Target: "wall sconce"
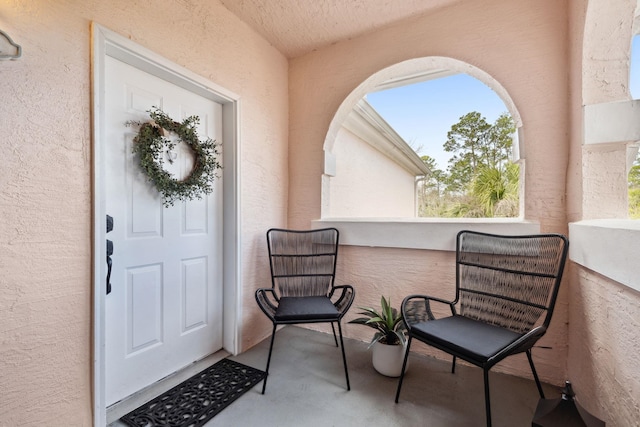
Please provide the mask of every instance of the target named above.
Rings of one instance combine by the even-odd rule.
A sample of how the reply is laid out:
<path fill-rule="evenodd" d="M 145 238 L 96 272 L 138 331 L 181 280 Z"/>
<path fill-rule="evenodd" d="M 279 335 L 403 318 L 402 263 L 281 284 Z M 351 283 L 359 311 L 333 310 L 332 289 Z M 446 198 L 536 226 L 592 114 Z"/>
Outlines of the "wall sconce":
<path fill-rule="evenodd" d="M 4 32 L 0 29 L 0 60 L 13 60 L 18 59 L 20 56 L 21 58 L 22 50 L 21 46 L 17 44 Z"/>

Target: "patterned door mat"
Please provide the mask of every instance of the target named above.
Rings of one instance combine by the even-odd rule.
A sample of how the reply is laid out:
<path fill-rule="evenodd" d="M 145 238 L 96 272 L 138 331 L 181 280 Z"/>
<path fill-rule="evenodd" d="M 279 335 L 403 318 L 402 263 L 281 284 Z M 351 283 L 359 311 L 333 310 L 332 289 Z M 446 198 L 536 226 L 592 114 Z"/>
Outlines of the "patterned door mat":
<path fill-rule="evenodd" d="M 258 383 L 264 379 L 265 372 L 228 359 L 223 359 L 156 398 L 138 408 L 121 418 L 122 422 L 133 427 L 154 427 L 159 426 L 182 427 L 200 427 Z"/>

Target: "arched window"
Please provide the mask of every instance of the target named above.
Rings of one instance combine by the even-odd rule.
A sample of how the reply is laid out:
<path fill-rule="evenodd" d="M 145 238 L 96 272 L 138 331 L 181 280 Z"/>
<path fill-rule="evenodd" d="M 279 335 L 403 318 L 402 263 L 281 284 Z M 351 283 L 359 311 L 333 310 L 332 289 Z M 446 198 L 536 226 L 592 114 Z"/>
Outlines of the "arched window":
<path fill-rule="evenodd" d="M 326 164 L 323 185 L 323 217 L 345 218 L 398 217 L 483 218 L 521 216 L 520 190 L 521 186 L 519 145 L 516 130 L 521 125 L 519 116 L 506 92 L 494 79 L 472 66 L 450 58 L 429 58 L 405 62 L 378 72 L 353 92 L 364 94 L 342 117 L 339 110 L 332 124 L 335 134 L 325 141 Z M 341 108 L 346 110 L 349 98 Z"/>

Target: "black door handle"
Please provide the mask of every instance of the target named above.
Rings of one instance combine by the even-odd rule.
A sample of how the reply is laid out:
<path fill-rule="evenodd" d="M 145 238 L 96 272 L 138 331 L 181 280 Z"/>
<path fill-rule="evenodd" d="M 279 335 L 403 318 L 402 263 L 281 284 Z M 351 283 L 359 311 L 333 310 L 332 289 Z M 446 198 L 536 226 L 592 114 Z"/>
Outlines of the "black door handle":
<path fill-rule="evenodd" d="M 111 255 L 113 255 L 113 242 L 107 238 L 106 245 L 107 243 L 106 250 L 106 259 L 108 270 L 107 269 L 106 286 L 106 294 L 109 294 L 111 291 L 111 284 L 110 280 L 112 269 L 112 262 Z M 106 215 L 106 232 L 108 233 L 113 230 L 113 223 L 114 223 L 113 219 L 110 215 Z"/>
<path fill-rule="evenodd" d="M 113 253 L 113 243 L 111 240 L 107 240 L 107 254 L 106 258 L 108 270 L 107 269 L 106 286 L 106 294 L 109 294 L 111 291 L 111 284 L 110 280 L 112 269 L 112 260 L 111 256 Z"/>

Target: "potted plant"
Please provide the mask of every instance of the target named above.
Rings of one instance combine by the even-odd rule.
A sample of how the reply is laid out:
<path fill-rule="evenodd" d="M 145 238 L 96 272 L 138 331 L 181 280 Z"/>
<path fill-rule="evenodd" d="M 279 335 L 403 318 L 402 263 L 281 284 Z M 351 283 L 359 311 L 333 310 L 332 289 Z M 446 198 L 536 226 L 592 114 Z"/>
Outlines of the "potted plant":
<path fill-rule="evenodd" d="M 381 302 L 381 310 L 368 307 L 358 307 L 363 311 L 358 314 L 366 316 L 354 319 L 347 323 L 361 324 L 375 329 L 376 331 L 368 347 L 373 349 L 372 360 L 374 368 L 380 373 L 386 376 L 395 377 L 400 376 L 406 348 L 406 328 L 400 312 L 391 306 L 389 301 L 382 295 Z"/>

